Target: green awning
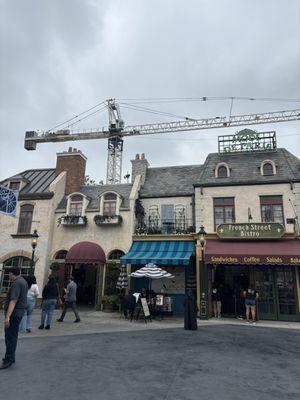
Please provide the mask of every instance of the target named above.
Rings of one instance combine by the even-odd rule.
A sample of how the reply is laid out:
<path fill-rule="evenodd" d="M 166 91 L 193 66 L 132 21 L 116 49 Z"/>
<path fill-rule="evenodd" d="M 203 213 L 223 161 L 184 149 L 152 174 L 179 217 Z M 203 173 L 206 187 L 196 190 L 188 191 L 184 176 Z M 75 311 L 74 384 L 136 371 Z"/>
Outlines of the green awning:
<path fill-rule="evenodd" d="M 132 245 L 128 253 L 121 257 L 120 261 L 124 264 L 144 264 L 153 263 L 157 265 L 189 265 L 191 256 L 195 253 L 195 242 L 191 241 L 135 241 Z"/>

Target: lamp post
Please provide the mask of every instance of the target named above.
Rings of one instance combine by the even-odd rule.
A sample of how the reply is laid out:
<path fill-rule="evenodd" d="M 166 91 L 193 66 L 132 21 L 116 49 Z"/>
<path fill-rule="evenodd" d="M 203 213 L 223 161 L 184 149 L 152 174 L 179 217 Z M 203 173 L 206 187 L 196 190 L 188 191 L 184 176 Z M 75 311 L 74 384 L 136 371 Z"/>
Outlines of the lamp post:
<path fill-rule="evenodd" d="M 201 251 L 200 274 L 200 319 L 208 319 L 208 277 L 207 270 L 205 264 L 205 250 L 206 240 L 205 238 L 206 234 L 203 224 L 198 232 L 199 236 L 199 242 L 201 247 Z"/>
<path fill-rule="evenodd" d="M 34 259 L 35 249 L 37 245 L 38 238 L 39 236 L 36 229 L 32 232 L 31 239 L 32 255 L 31 259 L 30 272 L 31 276 L 33 274 L 34 266 Z"/>

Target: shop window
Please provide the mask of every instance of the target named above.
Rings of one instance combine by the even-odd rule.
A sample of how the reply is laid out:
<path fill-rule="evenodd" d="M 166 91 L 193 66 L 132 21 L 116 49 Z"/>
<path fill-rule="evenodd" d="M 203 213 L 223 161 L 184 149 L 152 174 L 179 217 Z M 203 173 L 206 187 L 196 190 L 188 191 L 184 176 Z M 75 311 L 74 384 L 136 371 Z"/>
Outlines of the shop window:
<path fill-rule="evenodd" d="M 83 208 L 83 196 L 77 194 L 70 197 L 69 211 L 69 215 L 78 216 L 82 216 Z"/>
<path fill-rule="evenodd" d="M 122 250 L 116 249 L 114 250 L 109 253 L 108 260 L 120 260 L 121 257 L 125 254 Z"/>
<path fill-rule="evenodd" d="M 66 250 L 61 250 L 57 252 L 55 256 L 55 259 L 58 260 L 64 260 L 66 258 L 67 252 Z"/>
<path fill-rule="evenodd" d="M 20 207 L 20 212 L 18 228 L 18 234 L 30 234 L 31 230 L 31 228 L 33 213 L 34 206 L 29 204 L 25 204 Z"/>
<path fill-rule="evenodd" d="M 12 267 L 19 267 L 21 270 L 21 274 L 24 278 L 31 274 L 31 269 L 30 267 L 31 261 L 29 258 L 23 257 L 14 257 L 7 260 L 3 263 L 3 269 L 1 283 L 1 288 L 0 293 L 3 294 L 7 293 L 7 292 L 11 285 L 11 283 L 9 279 L 9 268 Z"/>
<path fill-rule="evenodd" d="M 260 196 L 261 214 L 262 222 L 274 222 L 284 224 L 283 203 L 281 194 L 277 196 Z"/>
<path fill-rule="evenodd" d="M 222 223 L 231 223 L 235 222 L 235 215 L 234 198 L 228 197 L 224 198 L 215 198 L 213 199 L 214 211 L 214 223 L 215 229 Z"/>
<path fill-rule="evenodd" d="M 16 191 L 18 191 L 20 188 L 20 181 L 16 181 L 14 182 L 10 182 L 9 185 L 9 189 Z"/>
<path fill-rule="evenodd" d="M 103 208 L 103 215 L 106 216 L 113 217 L 117 215 L 117 195 L 113 193 L 108 193 L 104 195 Z"/>

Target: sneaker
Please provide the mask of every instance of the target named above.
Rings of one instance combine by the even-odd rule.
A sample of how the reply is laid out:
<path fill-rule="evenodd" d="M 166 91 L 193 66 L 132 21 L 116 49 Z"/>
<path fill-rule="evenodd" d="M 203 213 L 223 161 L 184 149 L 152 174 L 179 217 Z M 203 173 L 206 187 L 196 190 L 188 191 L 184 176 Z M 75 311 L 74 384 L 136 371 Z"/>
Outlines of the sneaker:
<path fill-rule="evenodd" d="M 256 325 L 256 321 L 252 321 L 252 325 Z"/>
<path fill-rule="evenodd" d="M 250 320 L 247 320 L 246 323 L 249 324 L 250 324 Z"/>
<path fill-rule="evenodd" d="M 77 319 L 73 322 L 76 323 L 80 322 L 80 319 Z"/>
<path fill-rule="evenodd" d="M 31 333 L 31 329 L 26 329 L 27 334 L 28 333 Z"/>
<path fill-rule="evenodd" d="M 4 369 L 8 368 L 12 366 L 13 362 L 2 362 L 1 366 L 0 364 L 0 369 Z"/>
<path fill-rule="evenodd" d="M 37 328 L 41 330 L 44 329 L 44 324 L 42 324 Z"/>
<path fill-rule="evenodd" d="M 46 330 L 50 330 L 50 325 L 46 325 L 45 328 Z"/>
<path fill-rule="evenodd" d="M 63 322 L 63 319 L 59 318 L 58 320 L 57 318 L 57 322 Z"/>

